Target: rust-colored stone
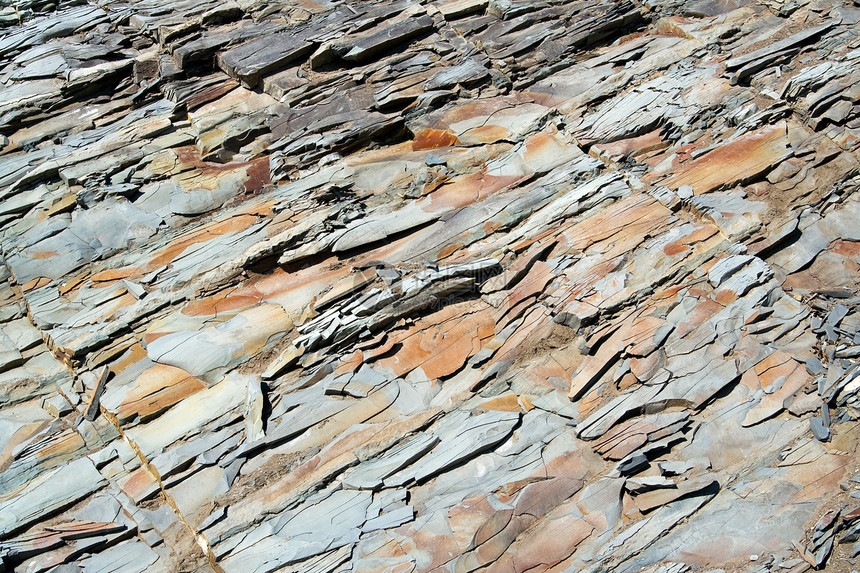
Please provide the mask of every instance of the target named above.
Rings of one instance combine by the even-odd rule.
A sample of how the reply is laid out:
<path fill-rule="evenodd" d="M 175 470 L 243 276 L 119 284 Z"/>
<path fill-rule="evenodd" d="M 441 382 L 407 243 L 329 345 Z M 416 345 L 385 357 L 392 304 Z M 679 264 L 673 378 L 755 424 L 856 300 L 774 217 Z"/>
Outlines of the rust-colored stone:
<path fill-rule="evenodd" d="M 459 145 L 459 140 L 454 134 L 447 130 L 433 129 L 426 129 L 417 133 L 413 139 L 412 150 L 416 151 L 428 149 L 434 149 Z"/>

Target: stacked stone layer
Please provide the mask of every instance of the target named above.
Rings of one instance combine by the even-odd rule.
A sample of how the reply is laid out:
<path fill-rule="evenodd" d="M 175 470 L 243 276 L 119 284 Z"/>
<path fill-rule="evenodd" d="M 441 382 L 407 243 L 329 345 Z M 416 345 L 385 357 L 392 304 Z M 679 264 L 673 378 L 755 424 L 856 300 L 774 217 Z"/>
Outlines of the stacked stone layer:
<path fill-rule="evenodd" d="M 858 428 L 860 336 L 860 6 L 847 0 L 628 0 L 139 1 L 0 2 L 0 555 L 4 571 L 421 572 L 631 572 L 851 570 L 860 551 Z"/>

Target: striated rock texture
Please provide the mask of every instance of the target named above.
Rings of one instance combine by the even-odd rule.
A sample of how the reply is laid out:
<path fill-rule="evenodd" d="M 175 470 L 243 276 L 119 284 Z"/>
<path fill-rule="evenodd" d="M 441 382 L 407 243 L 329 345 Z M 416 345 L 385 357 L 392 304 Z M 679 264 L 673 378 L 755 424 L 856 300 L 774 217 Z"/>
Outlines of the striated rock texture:
<path fill-rule="evenodd" d="M 851 571 L 860 550 L 860 409 L 860 7 L 855 0 L 380 0 L 3 1 L 0 11 L 0 569 L 21 572 L 524 572 Z"/>

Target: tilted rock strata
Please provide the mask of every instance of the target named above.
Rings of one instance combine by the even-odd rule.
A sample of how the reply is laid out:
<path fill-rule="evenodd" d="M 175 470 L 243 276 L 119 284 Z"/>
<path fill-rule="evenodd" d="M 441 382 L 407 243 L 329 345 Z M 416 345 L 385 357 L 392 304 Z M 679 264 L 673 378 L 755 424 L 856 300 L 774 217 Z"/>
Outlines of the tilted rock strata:
<path fill-rule="evenodd" d="M 388 0 L 377 2 L 147 1 L 21 2 L 0 4 L 0 247 L 0 561 L 13 571 L 361 571 L 793 571 L 849 567 L 860 550 L 858 447 L 860 219 L 860 9 L 851 1 Z"/>

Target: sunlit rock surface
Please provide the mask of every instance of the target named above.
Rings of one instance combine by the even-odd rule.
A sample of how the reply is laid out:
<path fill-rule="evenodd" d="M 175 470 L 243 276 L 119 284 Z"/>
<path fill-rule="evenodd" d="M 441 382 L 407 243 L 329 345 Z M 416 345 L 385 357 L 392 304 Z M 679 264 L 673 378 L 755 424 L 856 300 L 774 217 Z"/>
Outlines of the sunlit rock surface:
<path fill-rule="evenodd" d="M 860 548 L 858 393 L 860 389 L 860 6 L 849 0 L 658 0 L 108 1 L 0 1 L 0 569 L 19 572 L 524 572 L 851 571 Z"/>

